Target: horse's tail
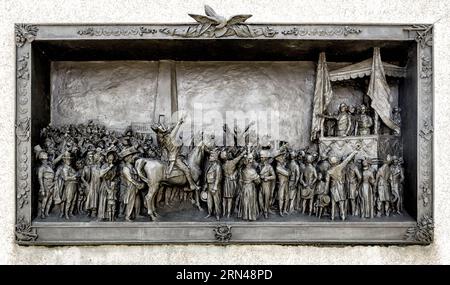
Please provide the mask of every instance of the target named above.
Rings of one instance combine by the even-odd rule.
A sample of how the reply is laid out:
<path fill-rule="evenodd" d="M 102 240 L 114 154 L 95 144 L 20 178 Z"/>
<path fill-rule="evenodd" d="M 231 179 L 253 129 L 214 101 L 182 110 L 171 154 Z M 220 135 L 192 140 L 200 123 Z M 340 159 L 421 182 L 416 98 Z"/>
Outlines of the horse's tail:
<path fill-rule="evenodd" d="M 136 160 L 135 165 L 136 170 L 140 179 L 144 181 L 145 183 L 149 184 L 149 179 L 146 175 L 145 170 L 144 172 L 144 167 L 146 163 L 146 161 L 144 158 L 140 158 Z"/>

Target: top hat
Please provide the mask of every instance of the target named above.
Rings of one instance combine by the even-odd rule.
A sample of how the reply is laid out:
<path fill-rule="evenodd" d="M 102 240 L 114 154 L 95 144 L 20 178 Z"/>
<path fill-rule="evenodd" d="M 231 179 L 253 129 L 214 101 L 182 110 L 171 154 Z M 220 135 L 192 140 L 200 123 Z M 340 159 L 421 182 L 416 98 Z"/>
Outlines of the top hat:
<path fill-rule="evenodd" d="M 36 145 L 34 148 L 34 150 L 36 154 L 36 158 L 39 159 L 41 155 L 42 154 L 46 152 L 41 148 L 41 146 L 40 145 Z"/>
<path fill-rule="evenodd" d="M 138 151 L 134 146 L 130 147 L 129 147 L 121 151 L 119 155 L 122 159 L 128 156 L 139 152 Z"/>

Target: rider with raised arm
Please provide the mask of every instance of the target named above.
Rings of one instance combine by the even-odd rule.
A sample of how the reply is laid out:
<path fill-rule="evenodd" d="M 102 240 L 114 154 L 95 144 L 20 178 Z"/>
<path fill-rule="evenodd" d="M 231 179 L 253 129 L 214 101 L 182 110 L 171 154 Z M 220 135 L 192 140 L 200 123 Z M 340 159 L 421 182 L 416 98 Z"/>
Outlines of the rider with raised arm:
<path fill-rule="evenodd" d="M 200 189 L 195 183 L 192 177 L 190 169 L 180 157 L 180 149 L 183 146 L 176 141 L 176 137 L 180 127 L 184 121 L 184 117 L 181 117 L 171 131 L 167 129 L 160 123 L 152 126 L 152 130 L 156 132 L 158 144 L 167 151 L 169 162 L 169 166 L 167 172 L 167 176 L 171 172 L 174 165 L 178 167 L 185 175 L 188 181 L 191 190 L 196 190 Z"/>

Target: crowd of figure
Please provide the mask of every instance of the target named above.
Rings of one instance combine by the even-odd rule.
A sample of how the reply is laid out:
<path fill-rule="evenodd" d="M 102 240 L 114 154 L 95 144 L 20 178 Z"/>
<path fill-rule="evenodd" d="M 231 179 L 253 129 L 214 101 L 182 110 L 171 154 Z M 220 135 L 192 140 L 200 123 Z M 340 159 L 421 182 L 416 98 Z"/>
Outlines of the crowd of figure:
<path fill-rule="evenodd" d="M 150 211 L 152 200 L 150 196 L 149 177 L 143 177 L 136 160 L 141 159 L 162 161 L 167 165 L 166 174 L 177 168 L 186 175 L 187 182 L 184 187 L 161 186 L 157 188 L 156 202 L 161 201 L 169 205 L 177 199 L 181 201 L 190 199 L 194 202 L 196 193 L 206 202 L 207 218 L 235 217 L 250 221 L 276 214 L 282 216 L 298 213 L 329 217 L 334 220 L 336 213 L 343 221 L 349 215 L 368 218 L 402 212 L 402 188 L 404 177 L 401 158 L 388 155 L 381 166 L 375 164 L 368 158 L 361 161 L 355 159 L 358 149 L 343 158 L 324 153 L 320 154 L 310 149 L 294 150 L 286 143 L 273 150 L 270 146 L 255 145 L 218 147 L 210 143 L 206 149 L 207 157 L 201 164 L 201 175 L 192 175 L 190 168 L 183 158 L 182 146 L 175 144 L 173 140 L 183 119 L 170 129 L 160 124 L 151 127 L 158 137 L 155 143 L 148 134 L 136 133 L 130 127 L 123 133 L 114 132 L 92 122 L 80 125 L 50 126 L 42 130 L 41 135 L 43 144 L 35 146 L 36 157 L 41 163 L 38 168 L 40 218 L 47 218 L 53 209 L 59 209 L 59 217 L 68 219 L 74 215 L 83 215 L 100 220 L 114 221 L 120 216 L 129 222 L 147 211 L 153 218 L 156 213 Z"/>

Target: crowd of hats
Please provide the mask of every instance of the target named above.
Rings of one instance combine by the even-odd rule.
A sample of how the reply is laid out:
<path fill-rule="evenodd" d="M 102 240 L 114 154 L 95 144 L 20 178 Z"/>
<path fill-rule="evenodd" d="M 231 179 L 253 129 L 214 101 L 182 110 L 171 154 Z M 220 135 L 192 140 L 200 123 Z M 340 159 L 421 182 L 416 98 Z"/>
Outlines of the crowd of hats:
<path fill-rule="evenodd" d="M 67 158 L 71 159 L 78 165 L 82 164 L 85 157 L 90 153 L 97 153 L 106 156 L 112 152 L 119 158 L 123 158 L 130 152 L 140 153 L 144 157 L 152 157 L 157 158 L 161 156 L 161 152 L 154 143 L 151 136 L 147 134 L 139 133 L 134 132 L 131 127 L 126 128 L 124 132 L 110 130 L 101 124 L 97 124 L 90 120 L 87 124 L 55 126 L 49 126 L 41 130 L 42 145 L 35 146 L 35 150 L 36 158 L 39 158 L 43 151 L 48 155 L 49 161 L 63 154 L 63 159 Z"/>

